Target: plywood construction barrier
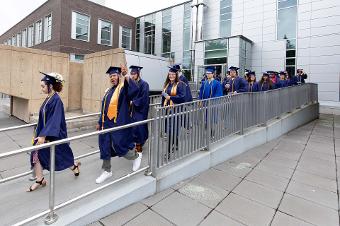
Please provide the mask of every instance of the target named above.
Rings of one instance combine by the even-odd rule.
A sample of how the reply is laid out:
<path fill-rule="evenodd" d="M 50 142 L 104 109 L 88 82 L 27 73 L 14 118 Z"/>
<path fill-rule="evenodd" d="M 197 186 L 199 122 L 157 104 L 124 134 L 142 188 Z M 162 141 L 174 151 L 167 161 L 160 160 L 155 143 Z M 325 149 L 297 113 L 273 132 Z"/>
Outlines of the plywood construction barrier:
<path fill-rule="evenodd" d="M 40 83 L 42 76 L 38 71 L 47 72 L 57 72 L 62 74 L 67 84 L 69 80 L 69 59 L 68 54 L 60 53 L 29 48 L 23 48 L 4 45 L 0 45 L 0 92 L 12 96 L 13 99 L 12 114 L 25 122 L 29 122 L 32 115 L 38 113 L 40 107 L 46 96 L 41 92 Z M 67 110 L 69 101 L 68 96 L 69 88 L 66 84 L 60 94 L 64 104 L 65 110 Z"/>
<path fill-rule="evenodd" d="M 119 66 L 122 64 L 126 65 L 126 60 L 125 53 L 123 49 L 114 49 L 105 51 L 89 54 L 85 56 L 84 68 L 82 88 L 82 109 L 84 113 L 100 112 L 101 101 L 107 88 L 111 87 L 108 76 L 106 74 L 107 69 L 111 66 Z"/>

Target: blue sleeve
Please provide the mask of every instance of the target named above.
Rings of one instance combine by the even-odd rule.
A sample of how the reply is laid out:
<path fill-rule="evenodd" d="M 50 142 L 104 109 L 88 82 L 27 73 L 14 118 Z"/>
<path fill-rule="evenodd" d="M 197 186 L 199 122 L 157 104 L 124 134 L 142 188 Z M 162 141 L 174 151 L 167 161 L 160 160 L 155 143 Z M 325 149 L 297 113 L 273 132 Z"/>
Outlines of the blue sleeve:
<path fill-rule="evenodd" d="M 216 81 L 214 84 L 214 95 L 211 97 L 218 97 L 223 96 L 222 85 L 221 86 L 220 82 Z"/>
<path fill-rule="evenodd" d="M 177 86 L 177 92 L 176 96 L 170 96 L 170 99 L 176 104 L 184 103 L 185 101 L 185 94 L 186 90 L 185 89 L 185 85 L 181 82 L 179 82 Z"/>
<path fill-rule="evenodd" d="M 248 83 L 245 79 L 241 79 L 240 93 L 241 92 L 247 92 L 247 87 Z"/>
<path fill-rule="evenodd" d="M 47 112 L 48 114 L 48 119 L 46 119 L 45 125 L 39 134 L 39 137 L 54 137 L 58 138 L 60 135 L 61 126 L 63 122 L 65 123 L 64 113 L 64 109 L 63 104 L 60 98 L 57 98 L 50 104 L 46 110 L 46 114 Z M 47 118 L 47 114 L 46 115 Z"/>
<path fill-rule="evenodd" d="M 180 80 L 186 84 L 188 85 L 188 81 L 186 77 L 182 74 L 182 76 L 180 76 Z"/>
<path fill-rule="evenodd" d="M 140 87 L 142 95 L 135 98 L 134 98 L 132 102 L 135 107 L 142 107 L 146 105 L 149 105 L 149 85 L 146 83 L 142 83 L 144 84 Z"/>
<path fill-rule="evenodd" d="M 124 77 L 124 87 L 126 88 L 124 88 L 129 101 L 133 99 L 138 93 L 138 87 L 135 81 L 131 79 L 130 78 L 128 82 Z"/>

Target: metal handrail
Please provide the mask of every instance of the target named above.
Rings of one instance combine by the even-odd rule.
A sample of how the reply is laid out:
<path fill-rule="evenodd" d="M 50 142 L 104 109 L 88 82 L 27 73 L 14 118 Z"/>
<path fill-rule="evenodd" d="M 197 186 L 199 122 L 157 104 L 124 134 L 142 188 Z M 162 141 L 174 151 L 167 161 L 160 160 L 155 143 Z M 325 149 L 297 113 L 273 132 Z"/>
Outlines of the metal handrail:
<path fill-rule="evenodd" d="M 32 127 L 37 125 L 37 123 L 32 123 L 24 125 L 9 127 L 0 129 L 0 132 L 5 132 L 9 131 L 14 130 L 25 128 Z M 88 114 L 79 116 L 70 117 L 65 119 L 67 121 L 69 121 L 79 119 L 95 116 L 97 116 L 101 114 L 99 113 L 90 113 L 92 114 Z"/>
<path fill-rule="evenodd" d="M 76 136 L 39 145 L 20 149 L 0 154 L 0 159 L 6 158 L 24 153 L 28 153 L 46 148 L 50 148 L 50 177 L 49 206 L 49 210 L 38 214 L 23 221 L 17 223 L 14 225 L 23 225 L 33 221 L 47 214 L 49 215 L 45 219 L 45 224 L 51 224 L 55 222 L 58 218 L 54 211 L 72 203 L 78 200 L 86 197 L 105 188 L 126 178 L 146 170 L 150 171 L 151 159 L 151 139 L 149 139 L 149 152 L 148 165 L 145 167 L 137 171 L 127 175 L 100 187 L 90 191 L 64 203 L 55 206 L 54 202 L 55 198 L 55 146 L 62 144 L 69 143 L 72 141 L 78 140 L 98 135 L 98 136 L 104 134 L 145 124 L 147 124 L 154 121 L 156 119 L 149 119 L 141 121 L 132 123 L 108 129 L 106 129 Z M 146 175 L 152 175 L 148 171 Z M 89 154 L 95 154 L 93 152 Z"/>
<path fill-rule="evenodd" d="M 159 151 L 158 145 L 159 145 L 158 130 L 160 120 L 169 119 L 175 116 L 182 117 L 189 113 L 197 111 L 207 111 L 207 116 L 214 118 L 214 107 L 218 106 L 218 104 L 224 102 L 217 102 L 220 100 L 224 101 L 223 98 L 227 101 L 233 100 L 237 100 L 236 97 L 242 97 L 243 94 L 231 95 L 233 96 L 212 98 L 207 100 L 197 100 L 192 102 L 175 105 L 175 111 L 167 115 L 161 115 L 160 110 L 172 109 L 168 107 L 155 107 L 151 113 L 152 115 L 155 111 L 155 116 L 150 119 L 112 128 L 80 135 L 36 146 L 21 149 L 0 154 L 0 159 L 1 159 L 33 151 L 51 147 L 51 166 L 50 177 L 51 183 L 49 195 L 50 198 L 49 203 L 49 210 L 45 211 L 18 223 L 17 225 L 22 225 L 33 221 L 43 216 L 48 213 L 49 214 L 44 223 L 53 223 L 57 217 L 54 212 L 54 211 L 70 204 L 76 201 L 86 197 L 111 185 L 131 176 L 148 169 L 148 176 L 152 170 L 157 169 L 156 163 L 159 153 L 151 152 L 151 144 L 155 150 Z M 141 125 L 153 123 L 153 135 L 155 140 L 151 143 L 151 135 L 148 140 L 149 146 L 149 151 L 148 166 L 145 167 L 136 172 L 129 174 L 107 184 L 60 204 L 56 206 L 54 204 L 54 165 L 55 167 L 54 156 L 55 146 L 77 140 L 112 132 L 119 130 Z M 310 103 L 317 101 L 317 96 L 315 97 L 318 88 L 311 85 L 298 92 L 304 94 L 305 90 L 310 92 L 300 99 L 291 104 L 286 106 L 288 110 L 304 102 Z M 178 109 L 183 106 L 190 106 L 194 104 L 202 103 L 203 102 L 207 102 L 208 104 L 194 110 L 190 109 L 183 110 L 183 112 L 178 112 Z M 208 132 L 206 143 L 208 149 L 209 149 L 209 145 L 215 142 L 219 139 L 210 138 L 210 132 Z M 217 130 L 212 123 L 210 118 L 206 120 L 208 131 Z M 100 152 L 97 150 L 80 156 L 76 158 L 83 158 Z M 267 96 L 275 91 L 267 91 L 260 93 L 264 95 L 264 100 L 268 100 Z M 274 113 L 271 115 L 264 115 L 263 118 L 266 122 Z M 245 125 L 241 124 L 240 127 L 247 127 L 248 124 Z M 176 122 L 171 126 L 177 127 Z M 152 104 L 152 106 L 156 106 L 160 104 Z M 244 120 L 244 114 L 242 114 L 242 120 Z M 184 156 L 178 156 L 177 160 Z M 224 132 L 222 136 L 227 136 Z M 263 105 L 267 107 L 271 105 Z M 245 109 L 241 110 L 242 113 Z M 149 129 L 151 131 L 150 126 Z"/>

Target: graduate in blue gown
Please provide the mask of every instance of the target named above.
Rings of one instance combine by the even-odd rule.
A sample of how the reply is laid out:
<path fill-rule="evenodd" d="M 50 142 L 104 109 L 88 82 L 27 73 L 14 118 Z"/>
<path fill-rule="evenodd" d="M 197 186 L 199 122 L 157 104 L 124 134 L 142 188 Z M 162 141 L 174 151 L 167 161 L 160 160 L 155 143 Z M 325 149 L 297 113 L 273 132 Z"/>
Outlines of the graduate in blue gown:
<path fill-rule="evenodd" d="M 124 67 L 111 67 L 107 70 L 112 87 L 107 90 L 103 98 L 101 109 L 101 113 L 98 121 L 97 130 L 103 130 L 125 125 L 133 122 L 130 113 L 130 103 L 138 93 L 138 85 L 127 75 L 127 69 Z M 136 153 L 132 133 L 132 128 L 128 128 L 99 135 L 99 141 L 100 157 L 103 161 L 102 167 L 103 171 L 101 175 L 96 179 L 96 183 L 101 183 L 112 176 L 111 165 L 111 157 L 117 156 L 136 161 L 140 156 Z"/>
<path fill-rule="evenodd" d="M 142 121 L 148 119 L 149 105 L 149 84 L 145 81 L 141 79 L 140 75 L 142 67 L 132 65 L 130 68 L 131 69 L 130 74 L 131 78 L 137 83 L 139 89 L 137 95 L 133 99 L 130 104 L 131 110 L 131 115 L 134 122 Z M 144 124 L 137 126 L 133 127 L 133 135 L 134 141 L 136 145 L 136 151 L 142 156 L 142 148 L 148 138 L 148 124 Z M 133 166 L 133 171 L 135 171 L 140 167 L 140 162 L 135 161 L 136 165 Z"/>
<path fill-rule="evenodd" d="M 206 80 L 202 82 L 202 84 L 200 88 L 199 99 L 204 100 L 202 99 L 206 99 L 213 98 L 223 96 L 222 86 L 221 83 L 214 79 L 214 76 L 215 68 L 210 66 L 206 68 L 206 74 L 207 78 Z"/>
<path fill-rule="evenodd" d="M 288 86 L 294 86 L 298 85 L 298 79 L 295 75 L 291 75 L 287 73 L 286 72 L 286 77 L 288 82 Z"/>
<path fill-rule="evenodd" d="M 33 145 L 40 145 L 47 142 L 51 142 L 67 138 L 67 132 L 64 109 L 63 103 L 58 93 L 62 91 L 63 85 L 63 77 L 57 73 L 41 73 L 45 76 L 41 80 L 41 89 L 43 93 L 48 95 L 40 109 L 38 122 L 34 132 Z M 46 148 L 32 152 L 30 157 L 31 165 L 34 170 L 37 180 L 27 191 L 31 192 L 41 187 L 46 185 L 46 181 L 43 176 L 43 169 L 50 170 L 50 148 Z M 75 176 L 79 176 L 79 168 L 80 162 L 75 163 L 72 151 L 68 143 L 64 144 L 58 145 L 55 148 L 55 170 L 60 171 L 69 168 L 73 171 Z"/>
<path fill-rule="evenodd" d="M 185 83 L 186 87 L 186 93 L 185 102 L 189 102 L 193 101 L 192 95 L 190 87 L 188 80 L 184 75 L 182 71 L 182 66 L 180 64 L 176 64 L 172 66 L 174 68 L 179 71 L 178 72 L 179 80 L 184 83 Z"/>
<path fill-rule="evenodd" d="M 238 72 L 239 68 L 237 67 L 232 66 L 229 68 L 230 72 L 231 79 L 230 79 L 228 84 L 226 84 L 224 88 L 227 90 L 228 94 L 233 94 L 245 92 L 247 91 L 247 81 L 246 81 L 242 78 L 238 76 Z"/>
<path fill-rule="evenodd" d="M 308 77 L 306 73 L 304 73 L 303 69 L 297 69 L 297 74 L 296 76 L 298 85 L 299 84 L 305 84 L 305 81 L 307 78 Z"/>
<path fill-rule="evenodd" d="M 254 71 L 250 71 L 249 69 L 247 76 L 248 77 L 247 92 L 258 92 L 259 90 L 259 85 L 257 81 L 256 80 L 256 73 Z"/>
<path fill-rule="evenodd" d="M 272 90 L 273 88 L 272 82 L 269 78 L 269 76 L 267 72 L 264 72 L 260 81 L 259 82 L 259 91 L 265 91 Z"/>
<path fill-rule="evenodd" d="M 226 76 L 224 78 L 222 83 L 223 95 L 227 95 L 228 94 L 230 85 L 229 86 L 230 79 L 231 81 L 230 71 L 227 71 Z"/>
<path fill-rule="evenodd" d="M 279 72 L 280 78 L 277 84 L 277 88 L 283 88 L 288 86 L 288 81 L 286 79 L 286 73 L 283 71 L 281 71 Z"/>
<path fill-rule="evenodd" d="M 278 85 L 279 79 L 279 77 L 277 72 L 275 71 L 267 71 L 268 76 L 269 74 L 269 79 L 271 80 L 272 84 L 272 89 L 276 89 L 279 88 L 279 83 Z"/>
<path fill-rule="evenodd" d="M 162 95 L 162 101 L 161 103 L 163 107 L 167 107 L 167 114 L 170 115 L 174 114 L 176 105 L 179 104 L 185 103 L 186 99 L 185 94 L 186 96 L 186 88 L 185 83 L 180 81 L 178 75 L 178 71 L 176 67 L 170 67 L 169 70 L 168 75 L 164 84 Z M 167 157 L 169 160 L 171 156 L 178 148 L 178 136 L 180 124 L 179 123 L 180 119 L 179 115 L 174 117 L 170 117 L 166 119 L 165 124 L 165 133 L 167 133 L 168 141 L 167 153 Z M 177 108 L 177 112 L 181 112 L 182 108 Z M 177 120 L 177 124 L 175 123 Z"/>

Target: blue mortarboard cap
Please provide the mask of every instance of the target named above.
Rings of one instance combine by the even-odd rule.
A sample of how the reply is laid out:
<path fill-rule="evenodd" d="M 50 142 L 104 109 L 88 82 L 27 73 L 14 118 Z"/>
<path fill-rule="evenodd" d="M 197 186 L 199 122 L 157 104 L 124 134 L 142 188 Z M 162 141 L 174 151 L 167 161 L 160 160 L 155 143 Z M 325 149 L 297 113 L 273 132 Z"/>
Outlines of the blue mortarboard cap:
<path fill-rule="evenodd" d="M 56 78 L 53 77 L 46 73 L 43 72 L 39 72 L 45 76 L 40 80 L 43 81 L 47 82 L 51 84 L 57 83 L 56 82 Z"/>
<path fill-rule="evenodd" d="M 172 66 L 169 67 L 169 72 L 176 73 L 178 72 L 178 69 L 176 67 Z"/>
<path fill-rule="evenodd" d="M 181 70 L 181 64 L 174 64 L 172 67 L 177 69 L 178 71 Z"/>
<path fill-rule="evenodd" d="M 263 72 L 263 76 L 268 76 L 270 75 L 266 72 Z"/>
<path fill-rule="evenodd" d="M 249 70 L 248 75 L 252 75 L 256 76 L 256 75 L 255 71 L 250 71 Z"/>
<path fill-rule="evenodd" d="M 121 72 L 121 68 L 120 67 L 116 67 L 110 66 L 107 71 L 106 74 L 120 74 Z"/>
<path fill-rule="evenodd" d="M 230 69 L 228 70 L 238 71 L 240 69 L 238 67 L 232 66 L 228 68 Z"/>
<path fill-rule="evenodd" d="M 286 74 L 285 71 L 280 71 L 279 74 L 281 75 L 285 75 Z"/>
<path fill-rule="evenodd" d="M 132 65 L 129 67 L 131 69 L 131 73 L 138 73 L 138 75 L 143 67 Z"/>
<path fill-rule="evenodd" d="M 207 66 L 205 70 L 206 70 L 206 73 L 214 73 L 215 71 L 215 67 L 213 66 Z"/>
<path fill-rule="evenodd" d="M 248 75 L 251 71 L 252 70 L 246 69 L 245 68 L 245 73 L 248 73 Z"/>

